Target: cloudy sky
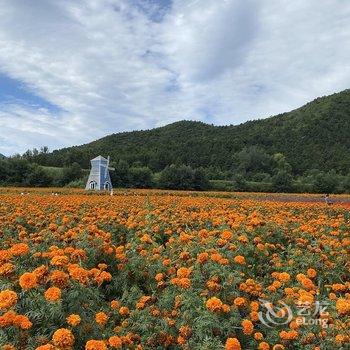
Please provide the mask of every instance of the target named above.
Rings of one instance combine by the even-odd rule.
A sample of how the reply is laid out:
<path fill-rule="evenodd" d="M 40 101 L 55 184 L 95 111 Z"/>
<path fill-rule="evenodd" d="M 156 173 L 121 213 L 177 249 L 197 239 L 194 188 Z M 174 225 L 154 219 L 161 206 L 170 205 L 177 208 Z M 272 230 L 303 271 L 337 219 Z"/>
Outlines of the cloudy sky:
<path fill-rule="evenodd" d="M 350 0 L 120 0 L 0 0 L 0 153 L 7 155 L 46 145 L 51 149 L 88 142 L 111 133 L 161 126 L 182 119 L 200 120 L 218 125 L 240 123 L 247 120 L 266 117 L 295 108 L 319 96 L 350 88 Z"/>

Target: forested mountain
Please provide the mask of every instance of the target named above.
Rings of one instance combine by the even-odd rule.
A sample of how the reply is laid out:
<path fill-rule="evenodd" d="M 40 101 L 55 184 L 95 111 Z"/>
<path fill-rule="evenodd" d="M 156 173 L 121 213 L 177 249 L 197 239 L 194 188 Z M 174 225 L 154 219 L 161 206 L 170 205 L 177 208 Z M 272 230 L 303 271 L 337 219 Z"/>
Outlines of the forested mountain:
<path fill-rule="evenodd" d="M 283 153 L 287 161 L 292 167 L 292 172 L 297 175 L 313 169 L 324 171 L 334 170 L 338 173 L 346 174 L 350 172 L 350 89 L 329 96 L 318 98 L 298 109 L 265 119 L 251 121 L 235 126 L 215 126 L 193 121 L 181 121 L 162 127 L 144 131 L 124 132 L 110 135 L 88 144 L 66 148 L 49 153 L 45 152 L 32 156 L 28 153 L 27 158 L 42 165 L 53 166 L 63 166 L 77 162 L 84 168 L 88 168 L 90 159 L 100 154 L 105 156 L 110 155 L 113 161 L 124 160 L 130 165 L 147 166 L 154 172 L 160 171 L 170 164 L 182 164 L 189 165 L 194 168 L 203 167 L 214 167 L 223 171 L 236 169 L 237 159 L 244 150 L 254 147 L 271 156 L 276 153 Z"/>

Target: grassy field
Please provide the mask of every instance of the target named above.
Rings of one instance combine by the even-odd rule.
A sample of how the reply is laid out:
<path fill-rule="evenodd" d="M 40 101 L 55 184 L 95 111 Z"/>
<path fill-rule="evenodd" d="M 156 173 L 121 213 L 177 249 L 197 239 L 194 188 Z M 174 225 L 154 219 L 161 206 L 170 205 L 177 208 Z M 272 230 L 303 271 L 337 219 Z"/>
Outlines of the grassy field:
<path fill-rule="evenodd" d="M 152 190 L 115 190 L 114 195 L 86 193 L 81 190 L 63 189 L 32 189 L 0 188 L 0 345 L 4 349 L 85 349 L 89 350 L 120 349 L 224 349 L 228 350 L 251 349 L 265 350 L 302 349 L 350 349 L 350 288 L 349 271 L 350 231 L 349 196 L 333 196 L 334 205 L 324 205 L 320 195 L 168 191 Z"/>

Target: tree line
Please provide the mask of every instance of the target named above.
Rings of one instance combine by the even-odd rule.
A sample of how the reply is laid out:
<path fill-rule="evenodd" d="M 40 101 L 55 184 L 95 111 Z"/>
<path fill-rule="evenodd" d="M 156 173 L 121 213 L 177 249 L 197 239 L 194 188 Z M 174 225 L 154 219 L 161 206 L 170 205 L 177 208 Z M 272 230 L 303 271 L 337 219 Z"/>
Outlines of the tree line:
<path fill-rule="evenodd" d="M 185 164 L 177 163 L 165 166 L 161 171 L 155 171 L 139 162 L 129 163 L 122 159 L 110 164 L 116 169 L 110 173 L 114 188 L 153 188 L 197 190 L 245 191 L 268 192 L 303 192 L 326 193 L 350 193 L 350 174 L 340 174 L 333 171 L 321 171 L 317 169 L 312 169 L 301 175 L 295 175 L 291 166 L 284 154 L 280 153 L 269 154 L 259 147 L 255 146 L 250 146 L 244 148 L 236 154 L 234 163 L 230 170 L 223 170 L 218 167 L 212 166 L 195 168 Z M 24 156 L 17 156 L 0 160 L 0 186 L 25 186 L 46 187 L 55 186 L 84 187 L 89 173 L 89 169 L 83 169 L 80 164 L 76 162 L 60 168 L 44 166 L 30 161 Z M 38 154 L 48 152 L 46 148 L 41 150 Z"/>

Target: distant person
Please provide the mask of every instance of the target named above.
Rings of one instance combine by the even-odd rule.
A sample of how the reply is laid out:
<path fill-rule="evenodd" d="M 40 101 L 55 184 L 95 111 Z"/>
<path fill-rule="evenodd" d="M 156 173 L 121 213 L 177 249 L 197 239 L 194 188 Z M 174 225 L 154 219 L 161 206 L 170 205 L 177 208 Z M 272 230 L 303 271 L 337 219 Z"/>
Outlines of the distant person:
<path fill-rule="evenodd" d="M 333 203 L 331 199 L 330 198 L 329 194 L 325 194 L 324 197 L 325 203 L 328 205 L 332 205 Z"/>

